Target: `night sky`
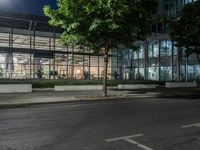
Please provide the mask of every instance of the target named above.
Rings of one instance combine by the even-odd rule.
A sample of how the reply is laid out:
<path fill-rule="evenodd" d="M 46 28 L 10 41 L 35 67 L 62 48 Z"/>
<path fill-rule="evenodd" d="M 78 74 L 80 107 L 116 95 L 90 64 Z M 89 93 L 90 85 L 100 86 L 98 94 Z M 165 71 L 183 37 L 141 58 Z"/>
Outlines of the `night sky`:
<path fill-rule="evenodd" d="M 56 1 L 58 0 L 0 0 L 0 11 L 8 11 L 20 13 L 24 13 L 38 15 L 43 15 L 43 6 L 45 5 L 49 5 L 53 8 L 56 8 Z"/>

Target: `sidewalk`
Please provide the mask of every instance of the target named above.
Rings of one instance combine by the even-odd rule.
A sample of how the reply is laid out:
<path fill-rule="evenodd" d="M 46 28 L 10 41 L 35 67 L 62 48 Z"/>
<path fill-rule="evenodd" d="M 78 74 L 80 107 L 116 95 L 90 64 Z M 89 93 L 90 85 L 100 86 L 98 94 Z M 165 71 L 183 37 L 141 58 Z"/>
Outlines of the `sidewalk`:
<path fill-rule="evenodd" d="M 78 91 L 60 92 L 56 92 L 52 90 L 48 89 L 49 90 L 43 90 L 45 89 L 39 90 L 38 89 L 30 93 L 26 93 L 0 94 L 0 109 L 3 108 L 21 107 L 23 106 L 37 104 L 53 103 L 70 102 L 79 101 L 94 100 L 98 100 L 105 99 L 104 97 L 102 95 L 102 91 Z M 129 91 L 115 91 L 109 90 L 107 99 L 112 99 L 121 98 L 127 95 Z"/>
<path fill-rule="evenodd" d="M 199 89 L 170 89 L 161 88 L 157 89 L 153 89 L 133 90 L 126 90 L 122 91 L 116 90 L 108 90 L 108 97 L 106 97 L 106 98 L 102 96 L 102 91 L 76 91 L 60 92 L 56 92 L 50 89 L 44 90 L 36 90 L 31 93 L 8 94 L 0 94 L 0 109 L 5 108 L 21 107 L 29 105 L 52 103 L 58 103 L 82 101 L 101 100 L 106 100 L 125 99 L 152 98 L 195 98 L 200 99 L 200 91 L 197 90 Z"/>

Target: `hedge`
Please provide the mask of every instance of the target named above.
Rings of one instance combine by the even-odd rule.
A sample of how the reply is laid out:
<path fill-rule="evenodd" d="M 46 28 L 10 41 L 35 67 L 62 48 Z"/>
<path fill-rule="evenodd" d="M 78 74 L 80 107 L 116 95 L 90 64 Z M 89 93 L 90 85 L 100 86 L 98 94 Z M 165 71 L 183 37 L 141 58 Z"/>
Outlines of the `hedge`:
<path fill-rule="evenodd" d="M 0 84 L 32 84 L 32 87 L 35 88 L 54 88 L 55 85 L 102 85 L 103 83 L 103 81 L 101 80 L 26 80 L 24 79 L 16 80 L 2 79 L 4 80 L 0 80 Z M 117 86 L 119 84 L 164 84 L 162 83 L 157 81 L 135 80 L 108 80 L 108 86 Z"/>

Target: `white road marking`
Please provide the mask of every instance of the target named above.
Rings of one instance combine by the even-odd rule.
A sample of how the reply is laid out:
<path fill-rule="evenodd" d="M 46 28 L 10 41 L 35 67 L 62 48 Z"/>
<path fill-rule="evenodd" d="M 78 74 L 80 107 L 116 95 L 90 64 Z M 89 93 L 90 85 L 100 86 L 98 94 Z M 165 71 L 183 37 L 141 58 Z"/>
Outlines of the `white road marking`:
<path fill-rule="evenodd" d="M 196 123 L 194 124 L 184 125 L 180 127 L 184 128 L 197 127 L 199 127 L 200 129 L 200 123 Z"/>
<path fill-rule="evenodd" d="M 144 150 L 153 150 L 153 149 L 136 141 L 131 139 L 132 138 L 140 137 L 144 135 L 141 133 L 140 134 L 132 135 L 121 137 L 113 138 L 104 140 L 107 142 L 111 142 L 121 140 L 125 140 L 125 141 L 137 146 L 138 147 Z"/>
<path fill-rule="evenodd" d="M 124 139 L 125 138 L 131 138 L 140 137 L 144 135 L 140 133 L 141 134 L 131 135 L 120 137 L 108 139 L 104 140 L 107 142 L 111 142 Z"/>

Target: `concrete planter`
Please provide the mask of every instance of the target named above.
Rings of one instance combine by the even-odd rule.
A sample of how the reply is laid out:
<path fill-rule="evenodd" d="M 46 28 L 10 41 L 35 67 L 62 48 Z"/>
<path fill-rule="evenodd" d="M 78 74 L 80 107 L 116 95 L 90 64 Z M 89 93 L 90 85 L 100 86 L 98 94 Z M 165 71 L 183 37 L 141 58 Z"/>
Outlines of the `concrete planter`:
<path fill-rule="evenodd" d="M 58 85 L 54 87 L 54 90 L 57 91 L 77 91 L 90 90 L 88 91 L 93 90 L 102 90 L 103 86 L 102 88 L 102 85 L 66 85 L 62 86 Z"/>
<path fill-rule="evenodd" d="M 0 93 L 28 93 L 32 92 L 32 85 L 30 84 L 0 84 Z"/>
<path fill-rule="evenodd" d="M 158 87 L 160 85 L 154 84 L 119 84 L 118 87 L 118 89 L 150 89 Z"/>
<path fill-rule="evenodd" d="M 197 83 L 195 82 L 166 82 L 165 85 L 166 88 L 186 88 L 189 87 L 187 88 L 192 87 L 197 87 Z"/>

